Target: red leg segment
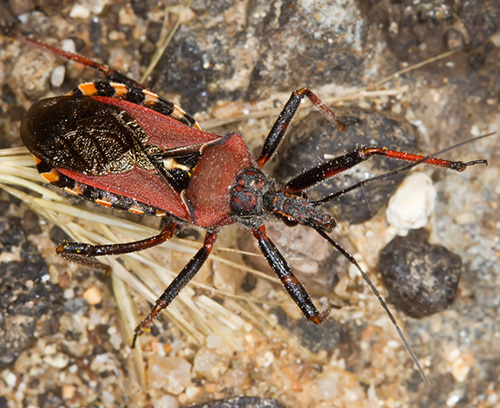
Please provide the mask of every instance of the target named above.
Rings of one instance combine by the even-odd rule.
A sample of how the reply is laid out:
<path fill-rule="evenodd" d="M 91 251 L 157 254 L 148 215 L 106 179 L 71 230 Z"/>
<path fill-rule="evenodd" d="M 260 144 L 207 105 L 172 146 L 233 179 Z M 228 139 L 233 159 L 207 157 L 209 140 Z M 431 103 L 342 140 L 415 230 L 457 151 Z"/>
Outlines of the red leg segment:
<path fill-rule="evenodd" d="M 330 160 L 302 173 L 288 182 L 285 186 L 285 189 L 290 192 L 299 192 L 307 189 L 324 180 L 325 180 L 351 168 L 375 155 L 380 155 L 395 159 L 411 162 L 419 162 L 442 167 L 458 171 L 463 171 L 469 166 L 477 164 L 486 164 L 486 160 L 479 160 L 465 163 L 461 161 L 452 161 L 398 151 L 385 149 L 375 146 L 371 147 L 363 147 Z"/>
<path fill-rule="evenodd" d="M 147 89 L 146 87 L 123 74 L 103 64 L 98 63 L 89 59 L 70 52 L 65 51 L 23 36 L 14 32 L 10 37 L 45 50 L 69 60 L 76 62 L 101 72 L 111 81 L 113 81 L 121 83 L 137 89 Z"/>

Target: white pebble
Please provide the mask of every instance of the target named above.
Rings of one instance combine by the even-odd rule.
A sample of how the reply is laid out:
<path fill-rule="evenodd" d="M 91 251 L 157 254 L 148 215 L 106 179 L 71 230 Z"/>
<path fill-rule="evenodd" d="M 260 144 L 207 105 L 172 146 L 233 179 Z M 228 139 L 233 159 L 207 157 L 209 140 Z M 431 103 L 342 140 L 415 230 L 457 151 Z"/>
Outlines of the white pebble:
<path fill-rule="evenodd" d="M 5 381 L 7 385 L 11 388 L 12 388 L 16 385 L 17 381 L 17 378 L 15 374 L 9 371 L 4 376 Z"/>
<path fill-rule="evenodd" d="M 268 367 L 274 362 L 275 358 L 273 353 L 269 351 L 267 351 L 262 355 L 258 355 L 256 359 L 256 364 L 261 367 Z"/>
<path fill-rule="evenodd" d="M 423 173 L 411 173 L 403 182 L 394 195 L 390 199 L 386 212 L 386 216 L 389 224 L 395 228 L 399 235 L 406 235 L 410 229 L 417 229 L 425 226 L 428 222 L 428 218 L 434 209 L 437 192 L 429 176 Z"/>
<path fill-rule="evenodd" d="M 69 357 L 64 354 L 60 353 L 54 353 L 56 354 L 48 355 L 43 358 L 44 362 L 52 367 L 61 369 L 65 367 L 69 364 Z"/>
<path fill-rule="evenodd" d="M 71 39 L 66 39 L 62 41 L 61 45 L 61 49 L 67 52 L 74 53 L 76 53 L 76 49 L 75 42 Z"/>
<path fill-rule="evenodd" d="M 206 339 L 206 343 L 208 348 L 213 349 L 220 349 L 224 345 L 223 341 L 221 337 L 217 335 L 212 333 Z"/>
<path fill-rule="evenodd" d="M 63 293 L 64 298 L 67 299 L 73 299 L 75 294 L 73 289 L 69 288 L 70 289 L 66 289 Z"/>
<path fill-rule="evenodd" d="M 154 388 L 160 388 L 166 390 L 169 394 L 179 395 L 190 384 L 191 376 L 190 378 L 191 366 L 185 359 L 170 357 L 160 357 L 153 355 L 148 362 L 149 364 L 147 373 L 148 383 Z"/>
<path fill-rule="evenodd" d="M 158 399 L 154 399 L 154 407 L 157 408 L 178 408 L 179 406 L 177 399 L 171 396 L 166 395 Z"/>
<path fill-rule="evenodd" d="M 62 84 L 64 80 L 65 74 L 65 69 L 64 65 L 59 65 L 52 71 L 50 79 L 51 85 L 54 87 L 60 87 Z"/>
<path fill-rule="evenodd" d="M 90 10 L 86 7 L 80 4 L 74 4 L 69 14 L 71 18 L 89 19 L 90 15 Z"/>

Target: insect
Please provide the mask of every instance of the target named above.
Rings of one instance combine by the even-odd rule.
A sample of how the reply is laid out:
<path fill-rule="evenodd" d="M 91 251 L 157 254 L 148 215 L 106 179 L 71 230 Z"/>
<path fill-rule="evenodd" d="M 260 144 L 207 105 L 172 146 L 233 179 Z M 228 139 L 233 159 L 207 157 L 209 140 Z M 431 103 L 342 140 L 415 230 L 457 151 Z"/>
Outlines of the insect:
<path fill-rule="evenodd" d="M 336 226 L 336 219 L 321 209 L 321 204 L 349 190 L 345 190 L 317 201 L 308 200 L 304 192 L 315 185 L 357 165 L 375 155 L 411 162 L 410 167 L 421 162 L 458 171 L 476 164 L 486 164 L 485 160 L 461 162 L 386 149 L 378 146 L 359 147 L 303 172 L 282 185 L 265 174 L 263 169 L 276 152 L 302 100 L 307 97 L 317 109 L 340 129 L 344 129 L 344 123 L 309 89 L 303 88 L 293 92 L 267 136 L 260 154 L 256 159 L 251 155 L 242 136 L 234 132 L 223 136 L 204 132 L 193 118 L 171 102 L 157 95 L 141 84 L 108 67 L 85 58 L 18 35 L 15 38 L 100 71 L 104 74 L 105 80 L 81 84 L 68 94 L 39 101 L 30 108 L 21 124 L 21 139 L 35 157 L 38 171 L 45 180 L 74 195 L 94 201 L 99 204 L 145 215 L 170 216 L 170 220 L 158 235 L 139 241 L 109 245 L 96 245 L 72 242 L 59 245 L 55 252 L 69 260 L 104 268 L 94 257 L 135 252 L 160 244 L 176 235 L 188 224 L 206 229 L 203 245 L 158 299 L 146 318 L 136 327 L 132 347 L 136 344 L 138 336 L 149 329 L 160 312 L 170 304 L 182 289 L 196 274 L 211 253 L 221 228 L 236 222 L 248 228 L 258 242 L 261 252 L 305 317 L 314 324 L 320 324 L 327 318 L 328 310 L 319 311 L 306 290 L 294 275 L 286 260 L 266 234 L 265 221 L 273 216 L 290 225 L 301 224 L 312 228 L 357 267 L 388 315 L 426 383 L 427 379 L 416 357 L 384 300 L 355 259 L 328 235 Z"/>

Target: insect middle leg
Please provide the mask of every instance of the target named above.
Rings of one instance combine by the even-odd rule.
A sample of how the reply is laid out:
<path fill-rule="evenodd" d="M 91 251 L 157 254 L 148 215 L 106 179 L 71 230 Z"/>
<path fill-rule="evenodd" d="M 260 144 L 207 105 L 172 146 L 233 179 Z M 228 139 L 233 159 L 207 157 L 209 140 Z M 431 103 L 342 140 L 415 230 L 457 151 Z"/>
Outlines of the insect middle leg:
<path fill-rule="evenodd" d="M 308 88 L 301 88 L 301 89 L 294 91 L 285 105 L 266 139 L 261 153 L 257 161 L 260 168 L 263 168 L 267 162 L 271 159 L 279 146 L 292 119 L 297 111 L 300 104 L 304 97 L 307 97 L 321 113 L 341 130 L 345 128 L 344 124 L 326 104 L 322 101 Z"/>
<path fill-rule="evenodd" d="M 147 316 L 136 328 L 132 344 L 132 348 L 134 348 L 136 343 L 137 337 L 149 329 L 161 310 L 165 309 L 196 274 L 200 269 L 210 254 L 210 253 L 217 238 L 217 232 L 207 232 L 204 239 L 204 245 L 194 256 L 179 274 L 174 279 L 163 293 L 157 300 L 155 305 Z"/>

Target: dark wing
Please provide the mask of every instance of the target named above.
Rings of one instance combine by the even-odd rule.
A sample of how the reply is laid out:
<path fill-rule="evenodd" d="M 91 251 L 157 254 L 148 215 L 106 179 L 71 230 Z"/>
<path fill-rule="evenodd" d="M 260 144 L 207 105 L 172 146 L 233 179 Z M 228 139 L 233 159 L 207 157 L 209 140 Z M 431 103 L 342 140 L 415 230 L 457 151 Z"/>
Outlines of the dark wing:
<path fill-rule="evenodd" d="M 149 109 L 116 98 L 63 96 L 43 100 L 36 103 L 31 107 L 21 125 L 21 136 L 24 143 L 35 156 L 61 173 L 84 184 L 137 200 L 164 210 L 181 218 L 187 219 L 188 214 L 178 192 L 175 191 L 161 162 L 153 158 L 171 149 L 183 148 L 192 144 L 196 146 L 219 138 L 219 136 L 199 131 Z"/>

